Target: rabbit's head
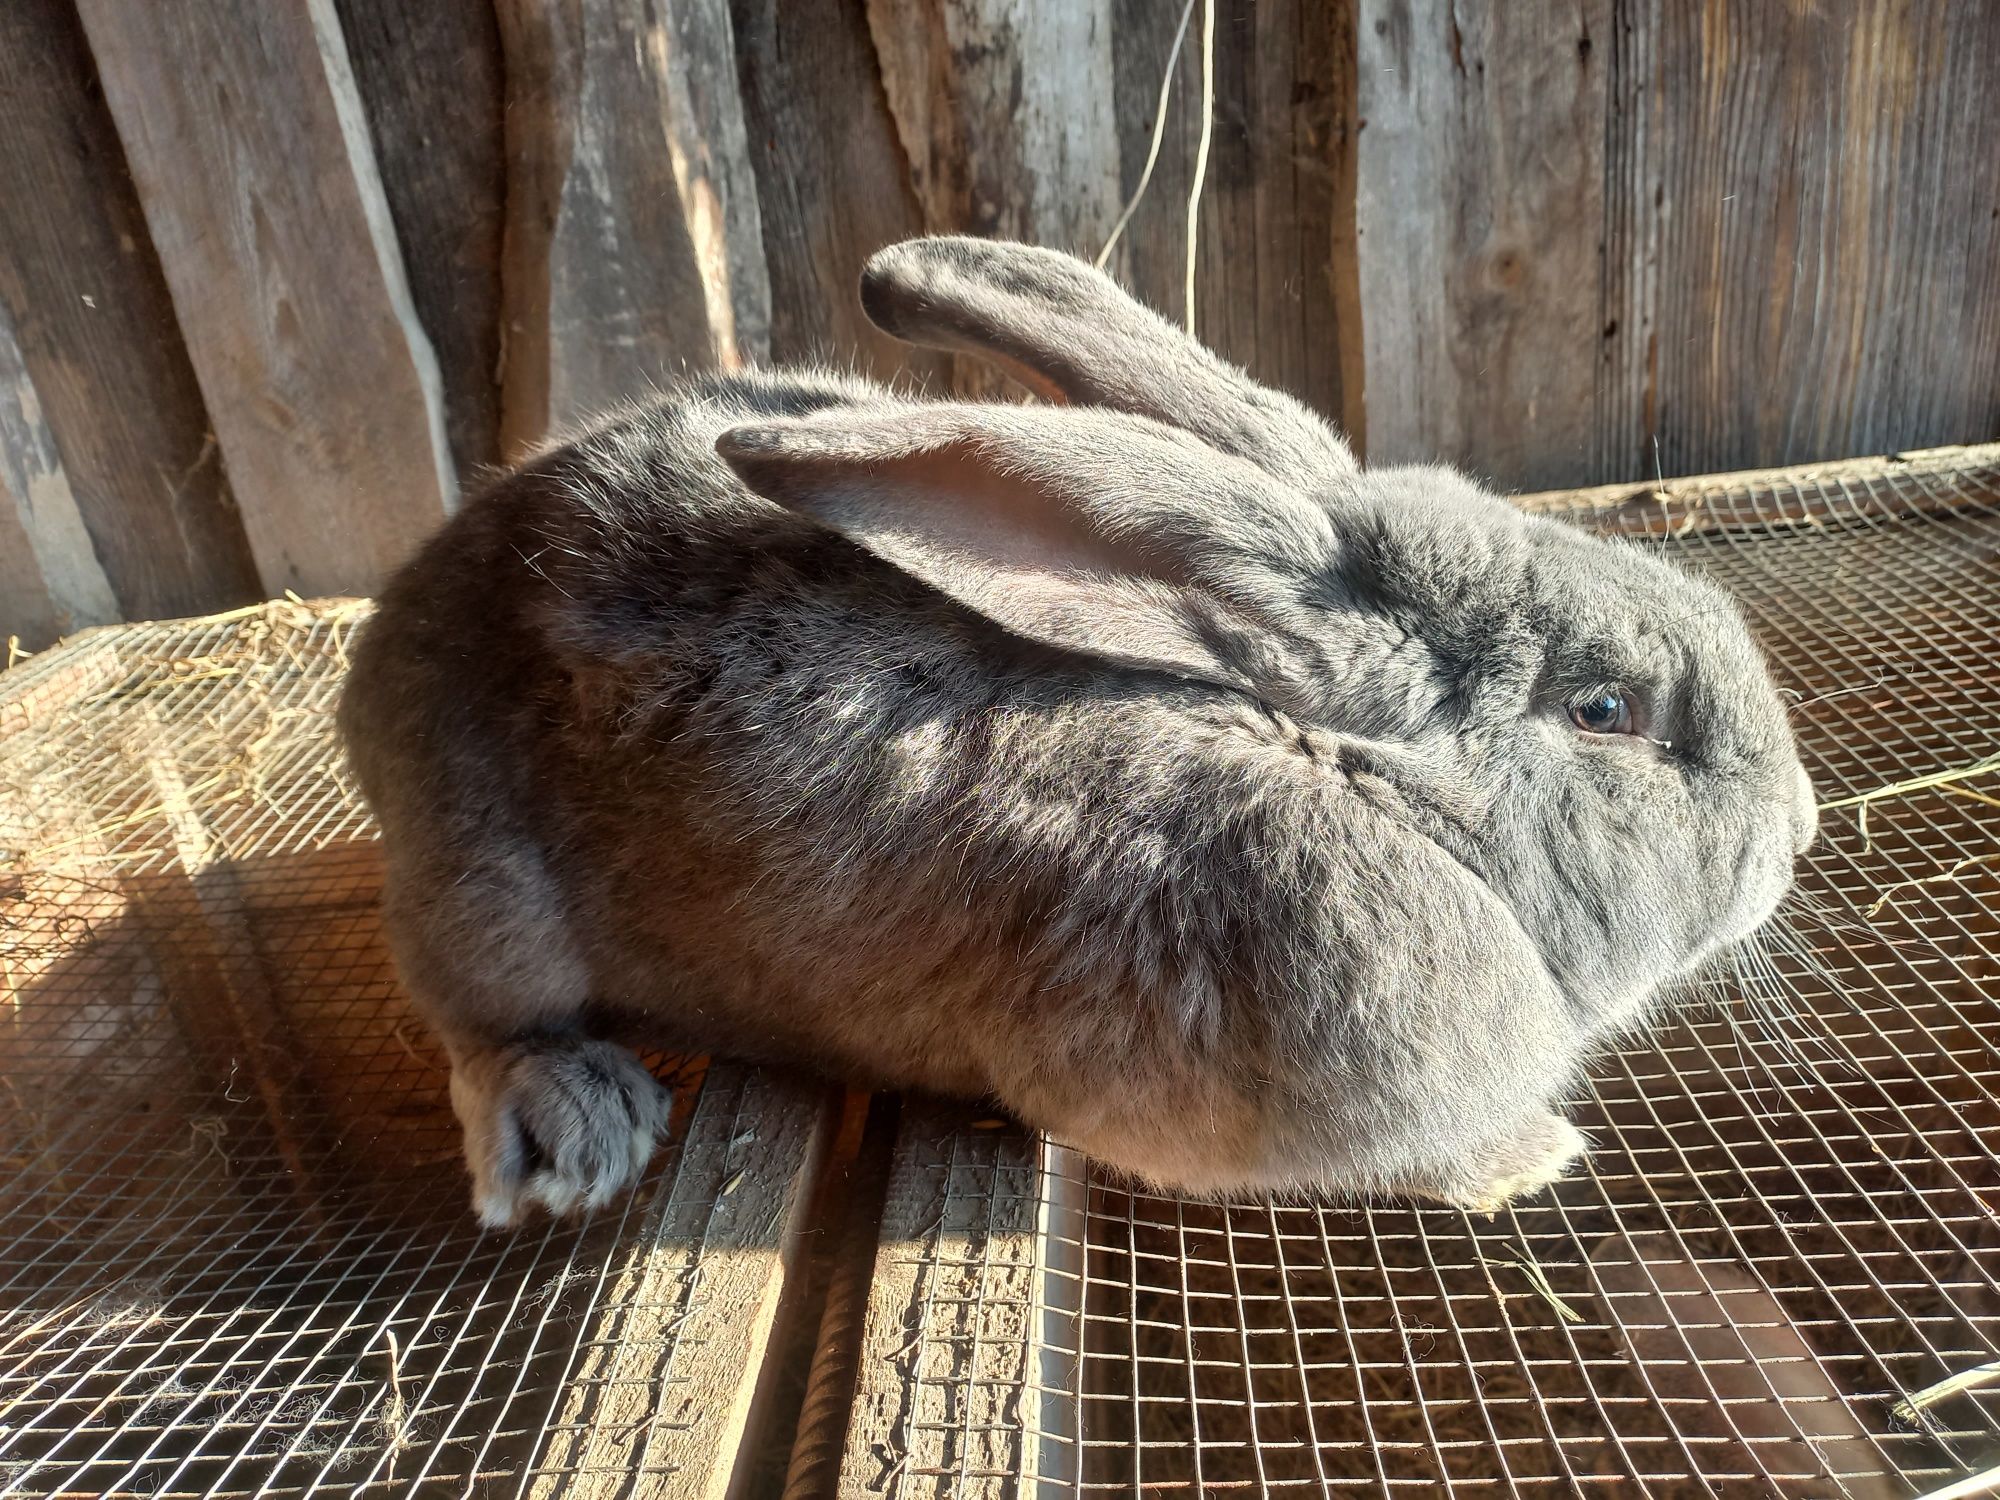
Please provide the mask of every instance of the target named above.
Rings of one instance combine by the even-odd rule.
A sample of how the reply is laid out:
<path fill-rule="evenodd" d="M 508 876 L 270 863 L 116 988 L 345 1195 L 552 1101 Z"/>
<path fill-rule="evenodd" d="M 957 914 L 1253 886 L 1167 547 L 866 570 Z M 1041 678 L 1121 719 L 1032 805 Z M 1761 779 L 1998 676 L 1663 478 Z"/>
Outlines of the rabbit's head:
<path fill-rule="evenodd" d="M 1451 855 L 1504 902 L 1570 1001 L 1593 1026 L 1628 1019 L 1660 985 L 1752 931 L 1780 901 L 1814 829 L 1815 807 L 1777 691 L 1736 607 L 1717 588 L 1640 549 L 1523 513 L 1444 467 L 1359 469 L 1344 443 L 1301 405 L 1246 378 L 1069 256 L 1016 245 L 943 237 L 891 246 L 868 264 L 861 295 L 875 322 L 914 342 L 991 356 L 1054 405 L 869 404 L 730 429 L 717 449 L 751 488 L 840 529 L 857 543 L 1028 641 L 1238 692 L 1298 726 L 1297 746 Z"/>

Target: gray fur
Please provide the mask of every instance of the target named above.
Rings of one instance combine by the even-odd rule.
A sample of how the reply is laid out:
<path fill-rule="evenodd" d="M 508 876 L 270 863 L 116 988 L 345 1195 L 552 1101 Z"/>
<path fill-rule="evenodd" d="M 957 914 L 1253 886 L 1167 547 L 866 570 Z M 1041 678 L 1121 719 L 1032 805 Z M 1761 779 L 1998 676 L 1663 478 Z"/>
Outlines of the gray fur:
<path fill-rule="evenodd" d="M 635 1019 L 661 1042 L 807 1066 L 869 1083 L 987 1098 L 1141 1179 L 1187 1190 L 1396 1190 L 1487 1208 L 1558 1176 L 1583 1141 L 1554 1111 L 1601 1039 L 1642 1022 L 1651 996 L 1769 915 L 1813 831 L 1813 802 L 1764 663 L 1727 598 L 1653 556 L 1520 513 L 1444 468 L 1363 471 L 1305 409 L 1251 383 L 1070 259 L 1023 247 L 939 238 L 883 251 L 863 281 L 870 314 L 900 334 L 989 350 L 1077 407 L 960 406 L 905 400 L 857 379 L 800 370 L 700 379 L 549 451 L 464 509 L 390 586 L 359 650 L 342 713 L 354 764 L 385 831 L 390 929 L 409 988 L 450 1046 L 478 1202 L 491 1220 L 604 1196 L 639 1172 L 612 1145 L 661 1117 L 596 1050 L 612 1020 Z M 1576 697 L 1614 682 L 1651 701 L 1646 737 L 1587 737 L 1567 717 Z"/>
<path fill-rule="evenodd" d="M 860 297 L 869 317 L 887 332 L 911 342 L 978 354 L 996 362 L 1043 397 L 1153 418 L 1191 433 L 1216 451 L 1254 461 L 1280 480 L 1309 487 L 1356 468 L 1350 450 L 1315 415 L 1288 395 L 1263 387 L 1124 294 L 1108 276 L 1065 254 L 1016 244 L 956 237 L 907 241 L 876 253 L 863 271 Z"/>

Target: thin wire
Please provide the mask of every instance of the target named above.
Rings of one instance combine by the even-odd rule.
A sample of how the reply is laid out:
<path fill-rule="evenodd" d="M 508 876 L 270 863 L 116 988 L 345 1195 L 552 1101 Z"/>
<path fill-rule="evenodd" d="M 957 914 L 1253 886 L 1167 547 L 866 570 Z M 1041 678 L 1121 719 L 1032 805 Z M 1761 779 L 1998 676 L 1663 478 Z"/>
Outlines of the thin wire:
<path fill-rule="evenodd" d="M 1211 141 L 1214 107 L 1214 83 L 1213 72 L 1214 8 L 1213 0 L 1203 0 L 1202 63 L 1202 105 L 1201 130 L 1187 208 L 1187 249 L 1184 300 L 1185 327 L 1190 336 L 1194 335 L 1196 320 L 1195 285 L 1198 239 L 1198 206 L 1205 178 Z"/>
<path fill-rule="evenodd" d="M 1186 0 L 1162 78 L 1149 150 L 1136 187 L 1115 223 L 1093 264 L 1099 271 L 1104 268 L 1121 235 L 1148 189 L 1162 143 L 1173 78 L 1197 0 Z"/>

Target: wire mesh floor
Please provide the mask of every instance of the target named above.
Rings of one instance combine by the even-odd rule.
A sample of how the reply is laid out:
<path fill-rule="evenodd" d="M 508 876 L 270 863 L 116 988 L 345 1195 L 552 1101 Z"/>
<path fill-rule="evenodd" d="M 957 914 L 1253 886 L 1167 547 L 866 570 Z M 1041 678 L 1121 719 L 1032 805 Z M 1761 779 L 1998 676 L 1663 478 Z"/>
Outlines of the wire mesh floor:
<path fill-rule="evenodd" d="M 1531 498 L 1704 568 L 1743 599 L 1793 697 L 1807 765 L 1828 808 L 1786 939 L 1648 1037 L 1604 1058 L 1574 1112 L 1595 1142 L 1586 1172 L 1488 1221 L 1443 1208 L 1279 1203 L 1202 1204 L 1126 1191 L 1066 1151 L 968 1130 L 962 1118 L 921 1116 L 900 1142 L 883 1253 L 848 1468 L 851 1483 L 895 1497 L 1235 1493 L 1876 1497 L 1990 1493 L 2000 1449 L 2000 694 L 2000 449 L 1668 485 L 1666 492 Z"/>
<path fill-rule="evenodd" d="M 734 1221 L 730 1183 L 748 1177 L 783 1209 L 816 1107 L 741 1071 L 682 1069 L 672 1139 L 640 1193 L 596 1221 L 482 1235 L 470 1212 L 442 1056 L 402 1002 L 377 927 L 378 845 L 335 751 L 331 715 L 348 635 L 366 606 L 282 603 L 202 622 L 109 628 L 0 677 L 0 1491 L 10 1495 L 607 1494 L 684 1477 L 703 1404 L 735 1393 L 687 1384 L 756 1311 L 711 1304 L 759 1244 Z"/>
<path fill-rule="evenodd" d="M 1936 1394 L 1938 1383 L 2000 1359 L 2000 775 L 1965 774 L 2000 752 L 2000 468 L 1921 462 L 1840 467 L 1806 479 L 1678 485 L 1667 503 L 1579 506 L 1578 515 L 1703 566 L 1743 597 L 1792 690 L 1808 766 L 1825 800 L 1900 789 L 1828 811 L 1794 942 L 1777 942 L 1729 997 L 1604 1060 L 1578 1113 L 1596 1142 L 1588 1173 L 1489 1222 L 1438 1209 L 1288 1204 L 1203 1205 L 1124 1192 L 1056 1148 L 906 1110 L 847 1451 L 864 1490 L 889 1496 L 1227 1492 L 1883 1496 L 1933 1490 L 2000 1460 L 2000 1380 Z M 638 1196 L 596 1223 L 481 1236 L 469 1218 L 440 1057 L 401 1004 L 376 928 L 377 852 L 332 745 L 330 707 L 358 605 L 278 605 L 208 621 L 99 631 L 0 676 L 0 1490 L 19 1495 L 617 1494 L 707 1487 L 691 1468 L 715 1353 L 753 1322 L 769 1286 L 743 1283 L 814 1171 L 813 1102 L 726 1066 L 683 1080 L 671 1143 Z"/>
<path fill-rule="evenodd" d="M 1895 1413 L 1897 1399 L 2000 1356 L 2000 760 L 1992 771 L 1828 811 L 1791 941 L 1772 941 L 1731 992 L 1603 1061 L 1577 1116 L 1594 1142 L 1588 1173 L 1487 1223 L 1447 1209 L 1196 1205 L 1088 1184 L 1077 1488 L 1123 1492 L 1432 1491 L 1508 1494 L 1904 1495 L 2000 1459 L 2000 1384 Z M 1825 802 L 1964 768 L 2000 755 L 2000 472 L 1940 473 L 1916 464 L 1862 479 L 1695 489 L 1628 530 L 1712 575 L 1743 600 L 1793 696 L 1807 766 Z"/>

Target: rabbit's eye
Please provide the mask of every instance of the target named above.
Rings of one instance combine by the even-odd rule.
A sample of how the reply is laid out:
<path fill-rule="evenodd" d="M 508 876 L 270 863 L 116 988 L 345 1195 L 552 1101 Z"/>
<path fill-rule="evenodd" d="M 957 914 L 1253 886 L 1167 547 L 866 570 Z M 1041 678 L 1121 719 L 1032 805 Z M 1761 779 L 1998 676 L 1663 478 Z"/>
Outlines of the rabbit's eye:
<path fill-rule="evenodd" d="M 1604 735 L 1633 733 L 1633 717 L 1630 702 L 1621 691 L 1605 690 L 1572 704 L 1569 714 L 1576 726 L 1588 733 Z"/>

